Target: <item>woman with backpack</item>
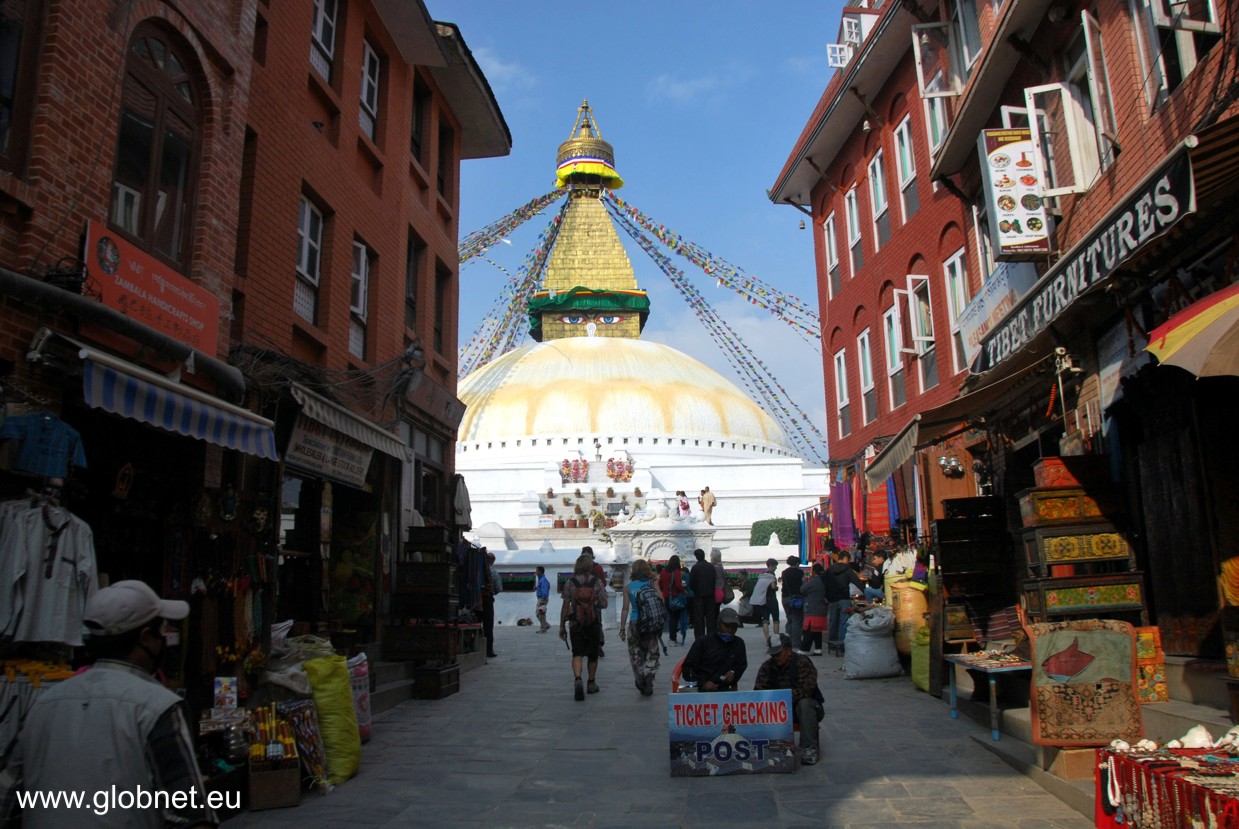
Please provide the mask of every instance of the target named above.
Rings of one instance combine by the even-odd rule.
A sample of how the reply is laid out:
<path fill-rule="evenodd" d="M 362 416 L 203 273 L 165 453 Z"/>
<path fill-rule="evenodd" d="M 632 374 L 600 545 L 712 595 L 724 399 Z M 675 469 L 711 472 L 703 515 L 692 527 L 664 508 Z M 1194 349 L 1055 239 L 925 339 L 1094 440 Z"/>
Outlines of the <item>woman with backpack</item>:
<path fill-rule="evenodd" d="M 653 693 L 655 675 L 659 666 L 659 643 L 666 621 L 665 605 L 653 586 L 654 575 L 650 563 L 642 558 L 633 562 L 630 580 L 624 593 L 621 616 L 625 623 L 620 632 L 620 638 L 627 643 L 635 684 L 642 695 L 650 697 Z"/>
<path fill-rule="evenodd" d="M 682 617 L 686 620 L 688 597 L 683 577 L 681 561 L 678 555 L 672 555 L 658 578 L 658 591 L 667 605 L 669 623 L 669 638 L 672 645 L 677 644 L 676 635 L 678 629 L 686 636 L 687 624 L 681 624 Z"/>

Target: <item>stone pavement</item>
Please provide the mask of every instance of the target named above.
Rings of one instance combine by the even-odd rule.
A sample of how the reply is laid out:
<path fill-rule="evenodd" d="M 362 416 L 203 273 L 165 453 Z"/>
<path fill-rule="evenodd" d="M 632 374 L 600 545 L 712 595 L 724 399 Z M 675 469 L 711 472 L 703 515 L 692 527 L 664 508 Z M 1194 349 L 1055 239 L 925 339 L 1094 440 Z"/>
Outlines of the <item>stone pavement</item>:
<path fill-rule="evenodd" d="M 614 628 L 606 630 L 607 646 L 597 677 L 602 692 L 574 702 L 569 653 L 553 629 L 543 636 L 533 627 L 496 627 L 497 658 L 461 676 L 461 692 L 441 700 L 412 700 L 376 717 L 358 775 L 326 795 L 305 794 L 299 807 L 243 814 L 225 823 L 224 828 L 362 826 L 419 827 L 821 827 L 825 826 L 1014 827 L 1090 827 L 1092 823 L 997 758 L 973 738 L 989 739 L 987 729 L 967 718 L 950 719 L 947 703 L 917 690 L 908 677 L 860 681 L 843 679 L 841 657 L 814 657 L 829 714 L 822 725 L 823 760 L 794 774 L 672 779 L 668 774 L 667 693 L 671 669 L 687 649 L 672 646 L 659 673 L 659 692 L 646 699 L 634 687 L 625 647 Z M 750 688 L 764 654 L 760 629 L 744 627 L 750 665 L 740 687 Z"/>

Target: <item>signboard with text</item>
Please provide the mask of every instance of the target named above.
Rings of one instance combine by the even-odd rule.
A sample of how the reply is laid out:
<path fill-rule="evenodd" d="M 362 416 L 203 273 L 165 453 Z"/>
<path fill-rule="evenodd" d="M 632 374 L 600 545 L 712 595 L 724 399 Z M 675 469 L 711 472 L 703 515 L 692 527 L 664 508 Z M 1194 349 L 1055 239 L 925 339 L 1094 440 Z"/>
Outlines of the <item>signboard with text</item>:
<path fill-rule="evenodd" d="M 220 306 L 218 298 L 204 288 L 181 275 L 97 222 L 87 221 L 85 256 L 88 273 L 101 296 L 104 305 L 191 346 L 213 357 L 217 352 Z"/>
<path fill-rule="evenodd" d="M 1191 165 L 1186 150 L 1174 154 L 1132 191 L 1080 241 L 1073 245 L 985 338 L 971 366 L 973 375 L 987 372 L 1019 351 L 1036 336 L 1049 327 L 1077 297 L 1105 281 L 1146 245 L 1165 234 L 1184 217 L 1195 211 L 1194 190 Z"/>
<path fill-rule="evenodd" d="M 988 200 L 990 223 L 996 254 L 1000 255 L 1049 253 L 1049 220 L 1043 197 L 1044 174 L 1038 167 L 1030 132 L 1026 129 L 988 129 L 982 131 L 978 139 L 981 170 L 985 180 L 985 191 Z"/>
<path fill-rule="evenodd" d="M 773 773 L 790 773 L 795 771 L 795 758 L 791 690 L 768 691 L 745 691 L 710 693 L 685 693 L 669 695 L 670 773 L 672 777 Z"/>
<path fill-rule="evenodd" d="M 364 487 L 368 470 L 373 453 L 372 448 L 317 421 L 302 415 L 298 415 L 285 456 L 285 461 L 309 471 L 316 472 L 359 488 Z"/>
<path fill-rule="evenodd" d="M 960 314 L 957 320 L 967 360 L 970 364 L 979 352 L 981 342 L 990 329 L 997 324 L 1035 283 L 1038 277 L 1035 266 L 1031 263 L 1000 262 L 981 288 Z"/>

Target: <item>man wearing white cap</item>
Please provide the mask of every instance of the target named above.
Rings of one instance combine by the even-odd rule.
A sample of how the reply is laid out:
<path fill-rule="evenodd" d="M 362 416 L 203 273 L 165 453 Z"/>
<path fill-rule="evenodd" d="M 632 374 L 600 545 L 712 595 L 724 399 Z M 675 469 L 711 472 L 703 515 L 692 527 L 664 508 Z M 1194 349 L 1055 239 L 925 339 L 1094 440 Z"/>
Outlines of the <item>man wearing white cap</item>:
<path fill-rule="evenodd" d="M 207 805 L 206 794 L 180 698 L 151 677 L 161 663 L 171 622 L 185 619 L 190 611 L 187 602 L 162 599 L 142 581 L 126 580 L 97 591 L 87 602 L 83 615 L 89 649 L 99 659 L 90 670 L 43 690 L 27 715 L 0 783 L 5 813 L 10 813 L 18 791 L 46 796 L 81 793 L 85 801 L 77 808 L 47 806 L 48 801 L 21 809 L 23 827 L 115 826 L 120 827 L 217 826 L 216 814 Z"/>
<path fill-rule="evenodd" d="M 813 765 L 818 761 L 819 743 L 819 723 L 824 717 L 824 698 L 819 689 L 816 668 L 811 659 L 793 651 L 790 637 L 786 634 L 771 634 L 767 640 L 767 651 L 769 658 L 759 668 L 753 690 L 791 689 L 794 719 L 800 728 L 801 762 L 805 765 Z"/>

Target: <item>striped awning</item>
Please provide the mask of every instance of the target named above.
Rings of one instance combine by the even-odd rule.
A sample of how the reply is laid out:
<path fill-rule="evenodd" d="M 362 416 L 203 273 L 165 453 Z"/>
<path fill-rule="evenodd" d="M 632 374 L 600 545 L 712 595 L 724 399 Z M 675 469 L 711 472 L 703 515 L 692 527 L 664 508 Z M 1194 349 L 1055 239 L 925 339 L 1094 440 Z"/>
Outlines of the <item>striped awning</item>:
<path fill-rule="evenodd" d="M 403 461 L 410 458 L 409 448 L 393 434 L 342 406 L 329 400 L 295 382 L 290 384 L 291 395 L 300 406 L 304 415 L 381 452 Z"/>
<path fill-rule="evenodd" d="M 271 460 L 278 460 L 272 422 L 217 398 L 121 360 L 89 349 L 78 352 L 84 361 L 84 396 L 88 405 L 178 434 Z"/>

